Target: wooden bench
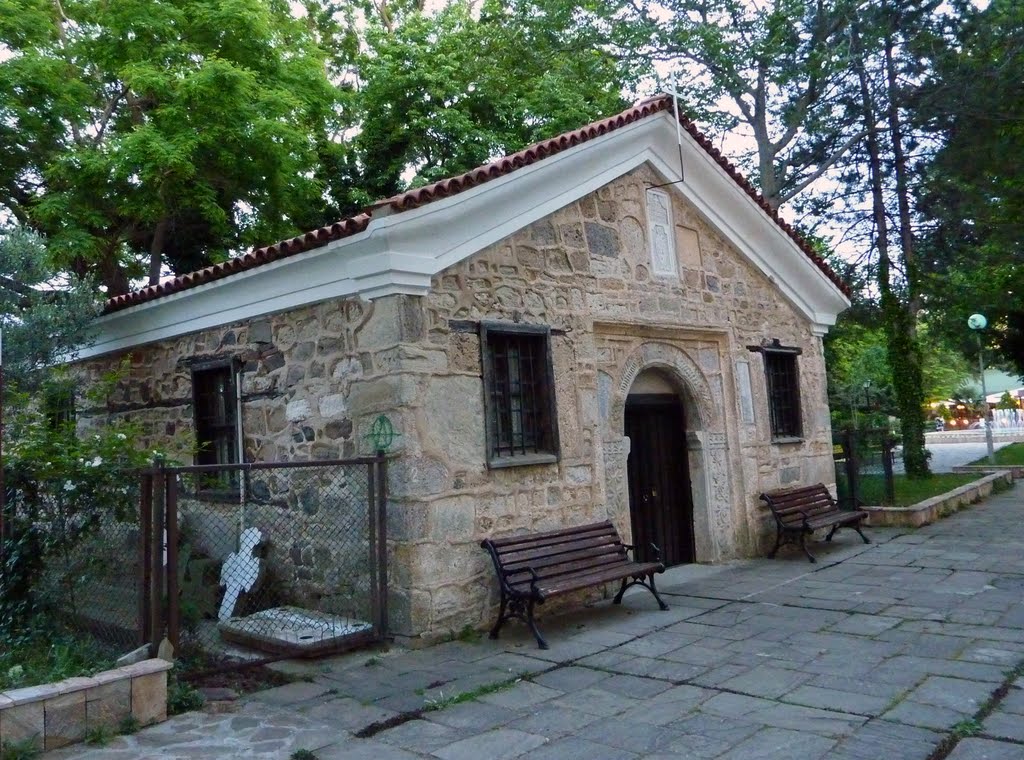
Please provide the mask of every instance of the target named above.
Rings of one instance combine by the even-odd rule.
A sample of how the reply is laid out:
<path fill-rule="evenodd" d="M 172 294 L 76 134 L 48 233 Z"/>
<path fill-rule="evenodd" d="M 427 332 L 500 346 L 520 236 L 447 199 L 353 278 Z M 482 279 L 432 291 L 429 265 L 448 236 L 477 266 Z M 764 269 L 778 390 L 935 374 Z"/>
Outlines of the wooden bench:
<path fill-rule="evenodd" d="M 607 521 L 566 529 L 482 541 L 481 546 L 490 553 L 497 574 L 501 592 L 499 617 L 489 635 L 496 639 L 502 626 L 509 618 L 518 618 L 528 625 L 542 650 L 549 646 L 538 630 L 534 618 L 534 606 L 545 602 L 548 598 L 615 581 L 622 581 L 613 603 L 619 604 L 626 589 L 635 584 L 643 585 L 651 591 L 663 611 L 668 609 L 656 590 L 653 574 L 665 571 L 658 548 L 654 546 L 655 562 L 632 561 L 626 552 L 634 547 L 623 543 L 612 522 Z"/>
<path fill-rule="evenodd" d="M 776 543 L 768 556 L 773 559 L 784 540 L 798 535 L 800 546 L 811 563 L 817 562 L 805 545 L 805 537 L 818 529 L 831 527 L 825 541 L 830 541 L 839 527 L 853 527 L 866 544 L 871 542 L 862 532 L 861 524 L 869 513 L 859 510 L 841 510 L 823 483 L 814 485 L 762 493 L 759 498 L 767 503 L 776 521 L 777 531 Z"/>

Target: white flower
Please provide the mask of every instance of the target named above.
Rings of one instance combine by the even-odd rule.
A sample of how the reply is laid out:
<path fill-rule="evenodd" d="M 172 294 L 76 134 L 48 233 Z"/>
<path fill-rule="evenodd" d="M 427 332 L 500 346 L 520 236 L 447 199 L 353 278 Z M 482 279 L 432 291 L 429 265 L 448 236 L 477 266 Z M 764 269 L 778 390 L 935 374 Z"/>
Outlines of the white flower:
<path fill-rule="evenodd" d="M 103 462 L 102 457 L 96 456 L 94 459 L 86 463 L 86 467 L 96 467 L 101 466 Z"/>
<path fill-rule="evenodd" d="M 127 436 L 126 435 L 122 433 L 118 433 L 116 436 L 117 439 L 123 441 L 127 440 Z"/>
<path fill-rule="evenodd" d="M 66 481 L 63 488 L 67 492 L 73 491 L 77 488 L 74 483 L 70 481 Z"/>
<path fill-rule="evenodd" d="M 8 670 L 7 675 L 8 679 L 12 681 L 17 681 L 21 679 L 24 673 L 24 668 L 20 665 L 15 665 Z"/>

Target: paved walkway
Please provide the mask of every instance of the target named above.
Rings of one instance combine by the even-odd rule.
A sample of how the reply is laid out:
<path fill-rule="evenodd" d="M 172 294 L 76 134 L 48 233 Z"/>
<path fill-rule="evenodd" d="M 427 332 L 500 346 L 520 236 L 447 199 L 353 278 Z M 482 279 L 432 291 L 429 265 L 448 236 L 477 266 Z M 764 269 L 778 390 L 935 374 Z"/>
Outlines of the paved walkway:
<path fill-rule="evenodd" d="M 1024 492 L 1019 488 L 918 531 L 874 530 L 875 543 L 865 547 L 853 533 L 841 532 L 833 545 L 816 545 L 819 563 L 811 566 L 796 553 L 717 567 L 693 566 L 672 572 L 663 584 L 671 610 L 659 612 L 646 592 L 635 590 L 619 608 L 604 603 L 544 623 L 552 650 L 538 651 L 516 623 L 500 641 L 454 642 L 419 651 L 350 656 L 306 665 L 311 679 L 259 693 L 232 705 L 233 712 L 186 714 L 99 749 L 82 748 L 50 754 L 51 758 L 288 758 L 296 749 L 311 749 L 320 760 L 373 758 L 377 760 L 471 760 L 528 757 L 532 760 L 702 758 L 749 760 L 786 757 L 875 760 L 923 759 L 960 736 L 950 760 L 1024 760 L 1024 680 L 1011 674 L 1024 660 Z"/>

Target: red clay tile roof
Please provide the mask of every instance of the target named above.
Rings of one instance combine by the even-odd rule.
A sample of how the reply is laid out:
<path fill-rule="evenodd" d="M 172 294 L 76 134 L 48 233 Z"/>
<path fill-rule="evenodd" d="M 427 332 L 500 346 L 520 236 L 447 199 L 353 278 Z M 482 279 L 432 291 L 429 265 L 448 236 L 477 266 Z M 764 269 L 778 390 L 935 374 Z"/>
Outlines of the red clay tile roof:
<path fill-rule="evenodd" d="M 104 313 L 114 312 L 219 279 L 322 246 L 366 230 L 374 210 L 389 206 L 392 213 L 399 213 L 461 192 L 623 127 L 653 114 L 672 109 L 671 95 L 659 95 L 638 104 L 616 115 L 543 141 L 460 175 L 407 191 L 376 203 L 366 212 L 294 238 L 252 251 L 228 261 L 108 300 Z M 693 138 L 765 212 L 845 295 L 850 296 L 850 289 L 801 236 L 770 207 L 763 197 L 711 143 L 689 118 L 681 114 L 680 123 Z"/>

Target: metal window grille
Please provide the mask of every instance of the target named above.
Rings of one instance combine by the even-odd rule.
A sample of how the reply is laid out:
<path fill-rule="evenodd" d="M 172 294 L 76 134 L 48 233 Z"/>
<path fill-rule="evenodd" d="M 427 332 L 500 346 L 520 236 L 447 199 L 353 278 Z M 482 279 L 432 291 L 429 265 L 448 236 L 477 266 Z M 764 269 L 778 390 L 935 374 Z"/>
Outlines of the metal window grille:
<path fill-rule="evenodd" d="M 791 351 L 773 351 L 765 350 L 763 353 L 766 373 L 771 429 L 773 438 L 800 437 L 802 433 L 799 384 L 799 376 L 796 353 Z"/>
<path fill-rule="evenodd" d="M 236 372 L 234 364 L 221 362 L 216 364 L 192 368 L 193 398 L 197 450 L 196 465 L 228 465 L 238 463 L 239 424 L 235 393 Z M 233 470 L 218 470 L 206 474 L 196 482 L 196 486 L 211 496 L 218 494 L 223 498 L 233 498 L 240 487 L 239 473 Z"/>
<path fill-rule="evenodd" d="M 227 365 L 193 371 L 193 390 L 197 444 L 198 448 L 197 463 L 203 465 L 237 463 L 237 426 L 233 367 Z"/>
<path fill-rule="evenodd" d="M 550 347 L 550 332 L 548 327 L 482 324 L 481 331 L 485 390 L 489 461 L 492 466 L 502 461 L 530 455 L 558 455 L 558 441 Z"/>
<path fill-rule="evenodd" d="M 75 402 L 73 389 L 69 387 L 46 388 L 43 398 L 43 409 L 48 425 L 54 429 L 68 423 L 74 422 L 76 418 Z"/>

